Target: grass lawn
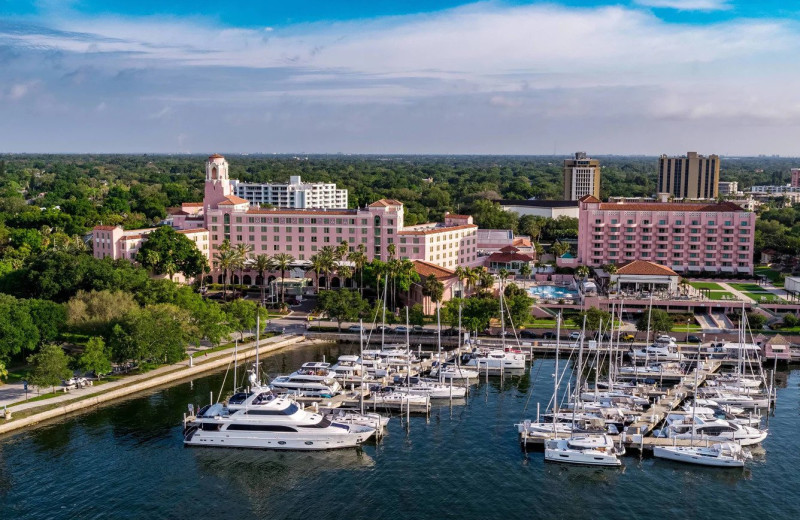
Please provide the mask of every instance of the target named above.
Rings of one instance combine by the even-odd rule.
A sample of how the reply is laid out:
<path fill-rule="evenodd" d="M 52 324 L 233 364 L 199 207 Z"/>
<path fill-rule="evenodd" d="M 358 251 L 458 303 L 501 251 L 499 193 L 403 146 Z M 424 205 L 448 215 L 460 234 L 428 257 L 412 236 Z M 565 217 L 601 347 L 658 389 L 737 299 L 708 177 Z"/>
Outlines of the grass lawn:
<path fill-rule="evenodd" d="M 713 291 L 706 294 L 710 300 L 722 300 L 724 295 L 726 299 L 732 299 L 733 294 L 726 291 Z"/>
<path fill-rule="evenodd" d="M 765 288 L 757 284 L 747 283 L 729 283 L 728 285 L 734 289 L 743 292 L 766 292 Z"/>
<path fill-rule="evenodd" d="M 779 287 L 783 287 L 784 283 L 781 277 L 781 273 L 768 267 L 763 266 L 761 267 L 755 267 L 755 274 L 766 276 L 775 286 Z"/>
<path fill-rule="evenodd" d="M 761 302 L 763 297 L 765 302 L 784 302 L 785 300 L 773 294 L 767 293 L 759 293 L 747 292 L 743 293 L 757 302 Z"/>
<path fill-rule="evenodd" d="M 711 282 L 690 282 L 689 285 L 697 289 L 705 289 L 713 291 L 723 291 L 724 289 L 719 284 Z"/>

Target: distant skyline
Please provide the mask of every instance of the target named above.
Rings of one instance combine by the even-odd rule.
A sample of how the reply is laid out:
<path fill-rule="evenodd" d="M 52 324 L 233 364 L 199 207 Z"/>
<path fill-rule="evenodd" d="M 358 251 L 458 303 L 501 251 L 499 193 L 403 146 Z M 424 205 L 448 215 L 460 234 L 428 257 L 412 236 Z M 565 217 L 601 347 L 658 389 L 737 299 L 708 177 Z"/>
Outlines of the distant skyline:
<path fill-rule="evenodd" d="M 689 151 L 727 156 L 800 156 L 800 101 L 795 92 L 800 79 L 800 6 L 777 0 L 588 0 L 479 2 L 399 0 L 309 0 L 300 7 L 294 2 L 173 2 L 25 1 L 0 0 L 0 152 L 63 153 L 275 153 L 567 155 L 580 150 L 594 156 L 683 154 Z"/>

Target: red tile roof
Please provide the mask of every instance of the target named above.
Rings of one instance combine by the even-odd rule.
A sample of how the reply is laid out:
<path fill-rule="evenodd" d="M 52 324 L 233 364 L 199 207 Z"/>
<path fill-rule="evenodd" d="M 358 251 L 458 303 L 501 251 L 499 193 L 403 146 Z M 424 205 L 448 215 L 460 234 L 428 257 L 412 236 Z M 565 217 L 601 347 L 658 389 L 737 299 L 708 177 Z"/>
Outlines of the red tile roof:
<path fill-rule="evenodd" d="M 456 277 L 454 271 L 423 260 L 413 260 L 415 270 L 423 280 L 432 274 L 439 280 L 444 280 Z"/>
<path fill-rule="evenodd" d="M 469 215 L 454 214 L 450 213 L 446 213 L 444 218 L 464 219 L 468 219 L 472 217 Z"/>
<path fill-rule="evenodd" d="M 635 203 L 600 203 L 599 209 L 604 210 L 637 211 L 678 211 L 701 212 L 742 212 L 745 210 L 737 205 L 727 201 L 720 203 L 667 203 L 657 202 Z"/>
<path fill-rule="evenodd" d="M 394 199 L 381 199 L 376 201 L 369 205 L 369 207 L 378 207 L 399 206 L 403 206 L 402 202 Z"/>
<path fill-rule="evenodd" d="M 249 201 L 240 197 L 231 195 L 226 197 L 224 202 L 220 202 L 219 205 L 235 205 L 248 203 L 249 205 Z"/>
<path fill-rule="evenodd" d="M 513 245 L 516 246 L 528 247 L 532 247 L 532 243 L 530 239 L 524 238 L 515 238 L 513 241 Z"/>
<path fill-rule="evenodd" d="M 201 202 L 183 202 L 182 204 L 182 208 L 183 206 L 188 207 L 203 207 L 205 203 Z"/>
<path fill-rule="evenodd" d="M 592 195 L 585 195 L 579 199 L 579 202 L 590 203 L 600 203 L 601 201 L 597 198 Z"/>
<path fill-rule="evenodd" d="M 110 231 L 115 229 L 119 226 L 98 225 L 93 228 L 95 230 Z"/>
<path fill-rule="evenodd" d="M 510 245 L 504 247 L 499 250 L 501 252 L 510 253 L 519 252 L 519 249 L 513 246 L 514 245 Z"/>
<path fill-rule="evenodd" d="M 623 275 L 649 275 L 672 276 L 678 276 L 676 272 L 665 266 L 652 262 L 641 260 L 635 260 L 619 267 L 616 274 Z"/>
<path fill-rule="evenodd" d="M 192 229 L 180 230 L 176 230 L 177 233 L 186 234 L 201 232 L 208 232 L 208 229 L 202 228 L 194 228 Z"/>
<path fill-rule="evenodd" d="M 496 252 L 489 255 L 488 260 L 490 262 L 502 263 L 515 262 L 532 262 L 536 259 L 531 255 L 520 253 L 508 253 Z"/>
<path fill-rule="evenodd" d="M 209 159 L 214 159 L 223 158 L 225 157 L 219 154 L 215 153 L 210 156 L 209 155 Z"/>

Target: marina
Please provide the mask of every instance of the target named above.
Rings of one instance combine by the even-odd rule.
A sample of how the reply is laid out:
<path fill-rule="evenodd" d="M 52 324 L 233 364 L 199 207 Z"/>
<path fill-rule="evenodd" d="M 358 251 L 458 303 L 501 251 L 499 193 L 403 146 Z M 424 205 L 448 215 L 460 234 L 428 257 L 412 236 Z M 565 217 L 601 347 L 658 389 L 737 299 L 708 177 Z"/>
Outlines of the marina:
<path fill-rule="evenodd" d="M 265 514 L 275 518 L 293 518 L 312 513 L 316 504 L 349 501 L 348 518 L 365 519 L 391 515 L 406 518 L 442 518 L 435 506 L 458 489 L 459 498 L 448 505 L 449 512 L 462 518 L 517 517 L 519 512 L 564 518 L 582 518 L 587 509 L 601 511 L 600 519 L 619 516 L 645 517 L 652 509 L 639 498 L 645 494 L 667 507 L 669 514 L 706 518 L 721 510 L 738 510 L 748 515 L 769 515 L 774 518 L 794 518 L 800 511 L 793 492 L 797 484 L 793 457 L 780 455 L 800 451 L 796 430 L 800 423 L 794 409 L 800 397 L 800 370 L 780 370 L 776 377 L 778 397 L 774 416 L 769 417 L 770 434 L 744 469 L 719 471 L 651 457 L 648 451 L 629 450 L 622 458 L 622 470 L 543 464 L 543 453 L 520 449 L 513 423 L 535 411 L 535 402 L 545 402 L 552 391 L 553 358 L 535 359 L 523 374 L 479 379 L 461 404 L 433 403 L 429 415 L 392 416 L 380 441 L 369 441 L 359 450 L 320 452 L 291 452 L 183 448 L 180 418 L 188 402 L 206 402 L 210 391 L 218 392 L 225 373 L 201 377 L 172 387 L 139 394 L 110 407 L 96 409 L 0 440 L 0 506 L 14 518 L 41 518 L 53 500 L 27 491 L 31 488 L 44 489 L 62 505 L 50 517 L 102 515 L 113 509 L 119 517 L 205 515 L 209 496 L 233 519 Z M 357 353 L 357 345 L 326 344 L 300 347 L 264 357 L 264 371 L 270 374 L 288 373 L 306 362 Z M 488 498 L 483 490 L 500 486 L 515 502 Z M 658 444 L 672 445 L 672 439 L 657 439 Z M 366 494 L 369 500 L 349 500 Z"/>

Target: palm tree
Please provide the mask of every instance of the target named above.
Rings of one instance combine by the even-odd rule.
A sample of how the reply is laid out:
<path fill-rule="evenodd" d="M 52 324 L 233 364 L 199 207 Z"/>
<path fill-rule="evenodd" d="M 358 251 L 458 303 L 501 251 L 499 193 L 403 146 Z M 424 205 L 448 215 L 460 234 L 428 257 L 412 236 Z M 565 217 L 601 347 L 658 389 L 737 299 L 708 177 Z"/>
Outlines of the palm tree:
<path fill-rule="evenodd" d="M 244 286 L 243 277 L 243 272 L 249 261 L 249 253 L 253 251 L 253 246 L 249 244 L 241 243 L 236 245 L 235 251 L 237 255 L 238 259 L 237 266 L 240 271 L 240 275 L 239 279 L 240 285 Z"/>
<path fill-rule="evenodd" d="M 581 265 L 576 268 L 576 273 L 581 280 L 583 280 L 587 278 L 589 274 L 589 268 L 585 265 Z"/>
<path fill-rule="evenodd" d="M 529 279 L 532 273 L 532 270 L 529 263 L 525 262 L 521 266 L 519 271 L 521 276 L 522 276 Z"/>
<path fill-rule="evenodd" d="M 349 249 L 349 244 L 347 241 L 343 241 L 335 248 L 335 257 L 337 261 L 340 261 L 347 257 Z"/>
<path fill-rule="evenodd" d="M 218 267 L 223 273 L 223 300 L 227 301 L 227 292 L 228 270 L 233 266 L 235 259 L 235 254 L 228 248 L 224 248 L 220 247 L 219 252 L 214 255 L 214 260 Z"/>
<path fill-rule="evenodd" d="M 365 252 L 365 247 L 363 244 L 359 244 L 358 249 L 348 254 L 348 260 L 353 263 L 355 268 L 358 270 L 360 277 L 360 292 L 363 297 L 363 271 L 364 267 L 367 262 L 367 258 Z"/>
<path fill-rule="evenodd" d="M 173 277 L 177 270 L 177 266 L 173 260 L 167 259 L 163 265 L 164 272 L 169 276 L 170 281 L 173 281 Z"/>
<path fill-rule="evenodd" d="M 467 289 L 475 288 L 479 282 L 482 269 L 476 267 L 474 268 L 468 268 L 465 274 L 465 277 L 467 285 Z"/>
<path fill-rule="evenodd" d="M 261 301 L 264 302 L 265 296 L 265 273 L 274 269 L 274 263 L 271 257 L 266 254 L 259 254 L 254 259 L 253 268 L 258 272 L 261 279 Z"/>
<path fill-rule="evenodd" d="M 442 299 L 444 291 L 444 286 L 442 282 L 437 279 L 435 275 L 431 274 L 424 280 L 422 288 L 422 294 L 430 298 L 433 303 L 437 305 Z"/>
<path fill-rule="evenodd" d="M 390 259 L 394 258 L 394 257 L 396 253 L 396 244 L 392 243 L 388 245 L 387 249 L 389 256 Z"/>
<path fill-rule="evenodd" d="M 462 266 L 457 266 L 454 273 L 457 278 L 462 289 L 462 293 L 464 293 L 465 293 L 464 286 L 464 282 L 467 276 L 468 267 L 466 268 Z M 462 298 L 465 295 L 462 294 Z"/>
<path fill-rule="evenodd" d="M 334 248 L 330 246 L 324 246 L 318 254 L 322 258 L 323 264 L 323 270 L 326 274 L 326 289 L 330 290 L 331 274 L 336 266 L 336 252 Z"/>
<path fill-rule="evenodd" d="M 388 262 L 387 261 L 387 266 L 389 281 L 391 289 L 391 308 L 394 313 L 395 305 L 396 283 L 396 279 L 398 275 L 400 266 L 400 260 L 391 256 Z M 391 246 L 394 244 L 390 244 L 390 248 Z"/>
<path fill-rule="evenodd" d="M 295 258 L 291 255 L 287 253 L 279 253 L 274 255 L 273 259 L 275 266 L 281 273 L 281 302 L 282 306 L 285 305 L 285 271 L 290 268 L 291 263 L 295 261 Z"/>
<path fill-rule="evenodd" d="M 492 289 L 494 285 L 495 281 L 494 277 L 486 268 L 481 268 L 479 271 L 479 284 L 481 288 L 488 291 Z"/>
<path fill-rule="evenodd" d="M 315 284 L 317 293 L 319 293 L 319 278 L 320 272 L 324 271 L 325 267 L 325 259 L 319 254 L 315 254 L 310 258 L 312 270 L 315 272 L 316 276 Z"/>
<path fill-rule="evenodd" d="M 416 271 L 416 265 L 410 260 L 404 259 L 400 261 L 398 268 L 397 277 L 407 283 L 407 305 L 410 301 L 410 293 L 413 282 L 419 280 L 419 276 Z"/>
<path fill-rule="evenodd" d="M 339 267 L 337 271 L 339 275 L 342 280 L 342 287 L 344 287 L 346 279 L 351 279 L 353 275 L 353 269 L 349 266 L 344 265 Z"/>

